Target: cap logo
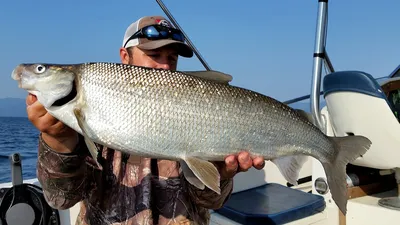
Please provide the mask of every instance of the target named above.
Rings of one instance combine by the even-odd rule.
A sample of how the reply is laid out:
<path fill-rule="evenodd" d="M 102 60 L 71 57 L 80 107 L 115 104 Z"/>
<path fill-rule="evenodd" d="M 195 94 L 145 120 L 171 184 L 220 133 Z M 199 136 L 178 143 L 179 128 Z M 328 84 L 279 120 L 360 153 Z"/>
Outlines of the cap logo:
<path fill-rule="evenodd" d="M 162 26 L 169 27 L 170 28 L 171 27 L 168 21 L 166 20 L 164 20 L 156 19 L 156 23 L 157 23 Z"/>

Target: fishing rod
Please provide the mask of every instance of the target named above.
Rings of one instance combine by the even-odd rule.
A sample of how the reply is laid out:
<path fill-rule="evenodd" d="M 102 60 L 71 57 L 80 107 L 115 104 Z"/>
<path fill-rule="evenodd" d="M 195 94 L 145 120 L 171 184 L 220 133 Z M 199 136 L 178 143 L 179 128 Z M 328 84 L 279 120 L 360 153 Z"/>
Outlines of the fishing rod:
<path fill-rule="evenodd" d="M 182 32 L 187 42 L 193 50 L 195 54 L 200 61 L 206 69 L 207 70 L 211 70 L 210 66 L 209 66 L 205 60 L 201 55 L 197 49 L 186 34 L 183 30 L 179 25 L 165 5 L 161 0 L 156 0 L 156 1 L 167 16 L 174 25 L 177 28 Z"/>

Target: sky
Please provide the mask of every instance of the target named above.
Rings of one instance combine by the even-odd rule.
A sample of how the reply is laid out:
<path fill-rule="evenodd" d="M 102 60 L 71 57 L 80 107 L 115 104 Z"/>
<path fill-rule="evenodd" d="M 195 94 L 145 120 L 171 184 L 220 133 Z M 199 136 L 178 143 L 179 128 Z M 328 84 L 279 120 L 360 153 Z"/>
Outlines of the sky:
<path fill-rule="evenodd" d="M 212 0 L 190 1 L 162 0 L 166 6 L 213 70 L 217 70 L 233 76 L 232 85 L 250 89 L 283 101 L 310 93 L 318 0 L 309 0 L 305 1 L 293 0 L 268 1 L 264 0 L 242 1 L 220 1 Z M 52 1 L 46 0 L 34 1 L 16 0 L 3 2 L 0 11 L 0 98 L 9 97 L 25 98 L 26 92 L 18 88 L 17 83 L 11 79 L 11 73 L 14 67 L 21 63 L 57 63 L 62 64 L 92 62 L 120 62 L 119 51 L 124 33 L 129 24 L 146 15 L 165 15 L 155 0 L 142 1 L 124 0 L 113 1 L 89 0 Z M 396 0 L 375 1 L 371 0 L 330 0 L 327 47 L 328 54 L 336 70 L 359 70 L 369 73 L 375 77 L 388 76 L 400 63 L 400 36 L 398 12 L 400 5 L 400 1 Z M 179 58 L 178 70 L 205 70 L 199 60 L 195 56 L 189 59 Z"/>

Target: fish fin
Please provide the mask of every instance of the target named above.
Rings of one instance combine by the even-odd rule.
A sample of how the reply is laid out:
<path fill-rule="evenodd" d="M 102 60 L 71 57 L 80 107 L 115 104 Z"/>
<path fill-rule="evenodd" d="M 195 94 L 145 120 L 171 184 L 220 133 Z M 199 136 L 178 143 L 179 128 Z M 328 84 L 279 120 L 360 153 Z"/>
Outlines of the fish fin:
<path fill-rule="evenodd" d="M 206 186 L 215 192 L 219 194 L 221 194 L 220 187 L 220 175 L 215 165 L 208 161 L 200 159 L 193 157 L 185 157 L 183 160 L 185 161 L 187 165 L 196 177 Z"/>
<path fill-rule="evenodd" d="M 180 163 L 182 171 L 187 181 L 191 184 L 197 188 L 201 190 L 204 190 L 205 186 L 204 183 L 199 180 L 193 172 L 188 166 L 186 162 L 183 160 L 181 160 Z"/>
<path fill-rule="evenodd" d="M 82 134 L 83 136 L 88 149 L 92 157 L 96 163 L 99 168 L 101 169 L 102 167 L 98 161 L 97 159 L 99 150 L 93 141 L 89 138 L 87 134 L 88 132 L 87 125 L 83 114 L 81 108 L 77 107 L 75 107 L 74 110 L 74 114 L 77 120 L 77 122 L 82 131 Z"/>
<path fill-rule="evenodd" d="M 286 156 L 278 158 L 271 160 L 278 168 L 279 169 L 281 173 L 288 182 L 294 185 L 298 185 L 297 181 L 299 176 L 299 173 L 302 167 L 306 161 L 307 161 L 308 157 L 307 155 L 289 155 L 291 156 Z"/>
<path fill-rule="evenodd" d="M 314 122 L 313 118 L 311 114 L 306 112 L 306 111 L 299 109 L 294 109 L 298 114 L 308 121 L 314 124 Z"/>
<path fill-rule="evenodd" d="M 346 215 L 347 207 L 347 200 L 348 200 L 346 180 L 346 167 L 348 163 L 353 161 L 359 157 L 365 154 L 370 147 L 372 143 L 369 139 L 363 136 L 348 136 L 344 137 L 328 137 L 334 142 L 337 154 L 337 155 L 333 162 L 323 162 L 322 164 L 324 168 L 327 179 L 328 184 L 332 197 L 336 204 L 344 215 Z"/>
<path fill-rule="evenodd" d="M 183 71 L 183 73 L 197 77 L 205 79 L 219 83 L 224 83 L 228 84 L 231 80 L 232 82 L 232 77 L 231 75 L 216 71 Z"/>

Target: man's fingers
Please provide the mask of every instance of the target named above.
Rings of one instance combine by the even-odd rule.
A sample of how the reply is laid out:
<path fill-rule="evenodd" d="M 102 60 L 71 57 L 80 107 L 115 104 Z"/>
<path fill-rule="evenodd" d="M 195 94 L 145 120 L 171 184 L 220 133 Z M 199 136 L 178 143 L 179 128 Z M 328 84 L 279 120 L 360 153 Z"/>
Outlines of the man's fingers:
<path fill-rule="evenodd" d="M 241 151 L 237 156 L 235 155 L 230 155 L 226 157 L 224 162 L 215 162 L 215 163 L 219 169 L 221 177 L 227 178 L 231 178 L 235 176 L 237 173 L 241 172 L 245 172 L 253 166 L 257 169 L 259 169 L 259 170 L 263 168 L 265 162 L 263 157 L 256 157 L 252 158 L 248 152 L 244 151 Z"/>
<path fill-rule="evenodd" d="M 264 168 L 265 164 L 265 161 L 263 157 L 255 157 L 253 160 L 253 165 L 256 169 L 260 170 Z"/>
<path fill-rule="evenodd" d="M 55 129 L 54 127 L 57 123 L 61 124 L 59 126 L 63 125 L 61 122 L 51 115 L 47 113 L 46 114 L 42 116 L 39 118 L 38 129 L 43 131 L 44 132 L 48 132 Z"/>
<path fill-rule="evenodd" d="M 55 120 L 51 126 L 47 129 L 47 133 L 50 135 L 57 136 L 66 134 L 67 130 L 73 130 L 67 126 L 63 123 L 61 121 Z"/>
<path fill-rule="evenodd" d="M 41 102 L 36 101 L 35 102 L 27 106 L 27 109 L 28 119 L 33 122 L 38 120 L 39 118 L 44 116 L 45 114 L 46 116 L 47 111 L 44 107 L 44 106 L 39 103 Z"/>
<path fill-rule="evenodd" d="M 35 101 L 36 103 L 37 99 L 35 95 L 29 94 L 28 95 L 26 98 L 26 104 L 27 106 L 32 105 Z"/>
<path fill-rule="evenodd" d="M 231 155 L 225 158 L 226 170 L 229 171 L 235 172 L 237 170 L 238 164 L 235 156 L 233 155 Z"/>
<path fill-rule="evenodd" d="M 28 118 L 33 124 L 36 128 L 42 132 L 47 132 L 52 129 L 53 126 L 59 122 L 58 120 L 51 115 L 47 113 L 47 110 L 37 101 L 32 104 L 28 106 L 27 105 L 27 110 Z"/>
<path fill-rule="evenodd" d="M 221 177 L 226 178 L 231 178 L 236 174 L 238 166 L 237 160 L 235 156 L 236 155 L 230 155 L 226 157 L 224 162 L 222 162 L 218 163 L 219 168 Z"/>
<path fill-rule="evenodd" d="M 247 152 L 244 151 L 239 153 L 238 158 L 239 163 L 240 171 L 246 171 L 252 167 L 253 165 L 253 163 L 248 152 Z"/>

